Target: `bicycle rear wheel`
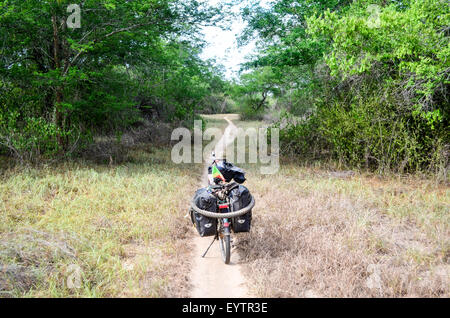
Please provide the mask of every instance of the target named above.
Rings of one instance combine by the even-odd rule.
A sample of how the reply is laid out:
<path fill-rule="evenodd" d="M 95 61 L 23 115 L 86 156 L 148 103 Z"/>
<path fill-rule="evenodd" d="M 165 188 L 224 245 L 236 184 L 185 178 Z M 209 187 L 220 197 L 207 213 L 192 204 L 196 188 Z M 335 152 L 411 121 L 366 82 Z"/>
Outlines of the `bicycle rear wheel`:
<path fill-rule="evenodd" d="M 230 262 L 231 247 L 230 240 L 230 234 L 223 234 L 219 236 L 219 240 L 222 257 L 225 264 L 229 264 Z"/>

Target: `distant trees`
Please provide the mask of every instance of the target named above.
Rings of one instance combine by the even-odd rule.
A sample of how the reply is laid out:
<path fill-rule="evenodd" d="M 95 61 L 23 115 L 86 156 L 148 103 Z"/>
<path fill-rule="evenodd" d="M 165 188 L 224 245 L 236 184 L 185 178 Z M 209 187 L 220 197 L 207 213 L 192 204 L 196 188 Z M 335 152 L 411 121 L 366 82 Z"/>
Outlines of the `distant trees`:
<path fill-rule="evenodd" d="M 261 117 L 268 105 L 269 96 L 274 96 L 278 94 L 277 84 L 279 80 L 278 76 L 272 72 L 272 68 L 268 67 L 260 67 L 252 72 L 251 74 L 245 74 L 240 77 L 241 85 L 234 86 L 233 95 L 240 107 L 241 111 L 241 119 L 257 119 Z"/>

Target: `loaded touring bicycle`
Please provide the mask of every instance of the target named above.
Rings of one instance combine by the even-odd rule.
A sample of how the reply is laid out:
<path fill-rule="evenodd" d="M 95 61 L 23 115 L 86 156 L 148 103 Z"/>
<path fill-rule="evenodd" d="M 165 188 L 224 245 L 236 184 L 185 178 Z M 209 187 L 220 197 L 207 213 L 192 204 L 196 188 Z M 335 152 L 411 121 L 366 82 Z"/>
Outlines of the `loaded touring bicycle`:
<path fill-rule="evenodd" d="M 230 264 L 231 244 L 231 233 L 248 232 L 250 231 L 252 212 L 255 202 L 248 189 L 241 184 L 246 180 L 244 171 L 228 162 L 224 159 L 215 159 L 213 154 L 214 161 L 208 169 L 209 186 L 197 190 L 191 203 L 190 213 L 191 219 L 201 237 L 210 236 L 214 236 L 214 239 L 202 256 L 204 257 L 214 242 L 218 240 L 223 260 L 226 264 Z"/>

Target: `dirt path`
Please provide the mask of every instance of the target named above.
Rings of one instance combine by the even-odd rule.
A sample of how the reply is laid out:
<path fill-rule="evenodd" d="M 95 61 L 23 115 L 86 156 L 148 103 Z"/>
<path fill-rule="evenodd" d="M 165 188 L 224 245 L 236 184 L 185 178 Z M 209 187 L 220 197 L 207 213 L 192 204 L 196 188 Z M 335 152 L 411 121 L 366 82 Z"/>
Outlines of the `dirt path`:
<path fill-rule="evenodd" d="M 194 258 L 193 265 L 190 277 L 193 288 L 191 292 L 191 297 L 196 298 L 212 298 L 251 297 L 247 289 L 245 280 L 241 272 L 241 267 L 238 253 L 232 249 L 231 254 L 231 261 L 229 265 L 224 264 L 219 248 L 218 241 L 215 242 L 203 259 L 201 256 L 212 241 L 211 237 L 201 238 L 196 231 L 193 243 L 194 247 Z M 227 145 L 233 141 L 236 136 L 236 127 L 226 115 L 223 119 L 227 121 L 228 125 L 224 132 L 223 136 L 216 145 L 215 151 L 217 157 L 224 153 Z M 207 185 L 207 166 L 206 164 L 200 186 L 203 187 Z"/>

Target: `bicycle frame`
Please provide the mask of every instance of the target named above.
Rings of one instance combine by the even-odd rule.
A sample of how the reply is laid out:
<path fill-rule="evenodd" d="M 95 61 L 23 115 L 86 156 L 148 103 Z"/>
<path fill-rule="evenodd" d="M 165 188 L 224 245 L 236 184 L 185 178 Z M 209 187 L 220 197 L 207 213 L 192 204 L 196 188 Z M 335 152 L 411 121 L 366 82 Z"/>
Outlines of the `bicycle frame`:
<path fill-rule="evenodd" d="M 222 230 L 224 235 L 230 235 L 230 222 L 228 218 L 222 218 L 218 220 L 220 220 L 220 224 L 219 231 Z M 230 203 L 228 198 L 225 200 L 219 200 L 218 202 L 219 212 L 222 213 L 226 213 L 230 212 Z"/>

